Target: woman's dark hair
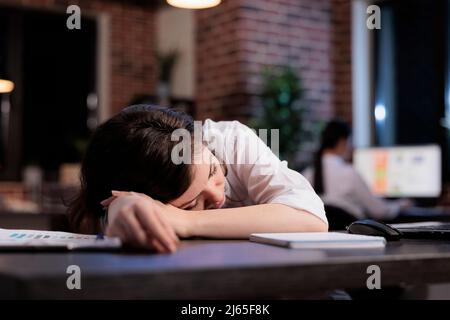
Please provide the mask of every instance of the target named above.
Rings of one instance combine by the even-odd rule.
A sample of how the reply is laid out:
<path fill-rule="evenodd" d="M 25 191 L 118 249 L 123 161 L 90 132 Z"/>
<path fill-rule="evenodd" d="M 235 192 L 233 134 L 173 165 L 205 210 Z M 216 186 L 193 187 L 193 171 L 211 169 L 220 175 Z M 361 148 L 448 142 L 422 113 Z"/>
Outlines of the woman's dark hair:
<path fill-rule="evenodd" d="M 149 105 L 133 105 L 125 109 L 98 127 L 93 134 L 84 157 L 81 170 L 81 189 L 69 208 L 69 217 L 71 228 L 74 232 L 93 233 L 101 231 L 101 220 L 105 214 L 100 202 L 110 197 L 112 190 L 132 191 L 146 194 L 153 198 L 162 202 L 167 202 L 178 197 L 186 191 L 191 182 L 190 165 L 182 163 L 177 165 L 171 161 L 171 154 L 173 147 L 180 141 L 171 141 L 171 133 L 177 129 L 186 129 L 193 135 L 194 127 L 192 118 L 184 113 L 161 107 Z"/>
<path fill-rule="evenodd" d="M 336 147 L 336 146 L 341 139 L 348 139 L 351 133 L 349 125 L 345 122 L 338 119 L 336 119 L 329 122 L 326 126 L 322 133 L 321 137 L 320 146 L 314 157 L 314 180 L 313 182 L 315 191 L 319 194 L 323 194 L 325 190 L 324 189 L 323 174 L 322 161 L 323 151 L 327 149 Z"/>

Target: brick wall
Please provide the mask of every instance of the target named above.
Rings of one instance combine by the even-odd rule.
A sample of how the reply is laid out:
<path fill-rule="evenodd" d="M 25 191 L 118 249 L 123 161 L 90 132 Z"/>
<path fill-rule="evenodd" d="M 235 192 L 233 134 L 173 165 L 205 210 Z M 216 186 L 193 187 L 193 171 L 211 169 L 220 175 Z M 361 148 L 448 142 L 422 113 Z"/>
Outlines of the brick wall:
<path fill-rule="evenodd" d="M 260 73 L 263 66 L 289 64 L 299 71 L 306 91 L 305 102 L 313 111 L 312 117 L 325 118 L 335 114 L 351 120 L 351 59 L 350 36 L 350 0 L 224 0 L 220 6 L 196 12 L 196 58 L 197 62 L 196 85 L 197 118 L 227 119 L 234 118 L 245 121 L 259 106 L 257 95 L 260 89 Z M 112 113 L 117 112 L 137 94 L 155 92 L 156 68 L 154 56 L 156 42 L 155 7 L 136 5 L 136 1 L 92 0 L 0 0 L 0 4 L 29 8 L 57 10 L 64 14 L 68 4 L 78 4 L 83 12 L 91 14 L 102 12 L 110 14 L 111 76 L 109 85 Z"/>
<path fill-rule="evenodd" d="M 332 62 L 334 70 L 333 75 L 333 84 L 334 88 L 333 101 L 334 110 L 336 115 L 346 120 L 351 122 L 352 118 L 352 82 L 351 77 L 352 73 L 351 62 L 351 4 L 349 0 L 332 0 L 332 26 L 333 24 L 332 41 L 333 51 Z"/>
<path fill-rule="evenodd" d="M 226 117 L 226 106 L 242 106 L 246 104 L 247 95 L 243 87 L 246 79 L 241 79 L 243 72 L 240 63 L 242 47 L 239 40 L 241 7 L 240 0 L 233 1 L 223 1 L 221 5 L 217 7 L 196 12 L 196 59 L 197 63 L 196 78 L 196 99 L 197 107 L 196 118 L 202 119 L 210 117 L 217 119 L 222 119 Z"/>
<path fill-rule="evenodd" d="M 224 0 L 223 4 L 215 8 L 199 11 L 196 16 L 197 28 L 197 105 L 197 118 L 212 117 L 216 119 L 230 118 L 247 119 L 259 105 L 257 96 L 261 87 L 261 69 L 266 65 L 289 65 L 295 68 L 302 78 L 305 91 L 304 103 L 312 110 L 311 118 L 327 118 L 336 114 L 347 118 L 351 109 L 350 9 L 349 0 Z"/>
<path fill-rule="evenodd" d="M 154 8 L 149 6 L 137 5 L 135 1 L 93 0 L 0 0 L 0 4 L 5 4 L 9 6 L 40 9 L 47 9 L 59 11 L 66 15 L 66 8 L 70 5 L 75 4 L 80 6 L 82 14 L 109 13 L 111 26 L 110 31 L 110 59 L 111 63 L 109 80 L 111 109 L 112 114 L 125 107 L 136 94 L 150 94 L 154 92 L 156 75 L 154 52 L 156 47 L 155 38 L 155 13 Z"/>

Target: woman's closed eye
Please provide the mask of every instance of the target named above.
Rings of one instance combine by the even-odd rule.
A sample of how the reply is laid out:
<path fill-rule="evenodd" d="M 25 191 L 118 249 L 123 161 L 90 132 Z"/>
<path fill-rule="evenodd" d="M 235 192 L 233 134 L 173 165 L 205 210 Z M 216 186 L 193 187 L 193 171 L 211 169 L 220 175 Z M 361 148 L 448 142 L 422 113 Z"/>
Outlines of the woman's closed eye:
<path fill-rule="evenodd" d="M 218 165 L 216 164 L 211 164 L 208 178 L 209 179 L 215 175 L 217 173 L 218 169 Z M 195 209 L 198 205 L 198 199 L 194 199 L 189 205 L 184 208 L 184 210 L 191 210 Z"/>
<path fill-rule="evenodd" d="M 197 200 L 195 200 L 195 202 L 191 204 L 187 207 L 183 210 L 190 210 L 194 209 L 197 205 Z"/>

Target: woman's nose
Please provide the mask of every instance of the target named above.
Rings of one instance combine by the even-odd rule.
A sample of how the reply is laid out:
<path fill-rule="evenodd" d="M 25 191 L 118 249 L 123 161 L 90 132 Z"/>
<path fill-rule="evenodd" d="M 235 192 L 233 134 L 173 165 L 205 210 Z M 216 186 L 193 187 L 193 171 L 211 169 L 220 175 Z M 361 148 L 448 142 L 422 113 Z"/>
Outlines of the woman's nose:
<path fill-rule="evenodd" d="M 205 200 L 207 204 L 206 208 L 209 209 L 215 209 L 220 208 L 223 202 L 224 198 L 224 191 L 219 188 L 215 187 L 214 189 L 210 189 Z"/>

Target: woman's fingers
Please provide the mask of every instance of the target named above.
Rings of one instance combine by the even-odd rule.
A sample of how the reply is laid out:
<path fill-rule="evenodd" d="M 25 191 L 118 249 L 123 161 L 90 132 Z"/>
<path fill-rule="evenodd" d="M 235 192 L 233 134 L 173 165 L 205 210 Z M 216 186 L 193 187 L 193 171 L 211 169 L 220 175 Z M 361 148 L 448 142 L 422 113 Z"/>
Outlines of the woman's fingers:
<path fill-rule="evenodd" d="M 149 211 L 145 212 L 144 210 L 138 209 L 136 212 L 136 216 L 138 220 L 143 227 L 146 231 L 148 236 L 152 238 L 156 238 L 163 246 L 171 252 L 176 251 L 176 246 L 177 244 L 170 234 L 162 224 L 160 220 L 155 215 L 154 211 L 149 212 Z"/>
<path fill-rule="evenodd" d="M 152 249 L 160 253 L 167 253 L 171 251 L 164 246 L 163 246 L 158 239 L 154 238 L 149 238 L 145 231 L 139 223 L 136 217 L 132 218 L 122 219 L 115 220 L 115 222 L 109 226 L 107 230 L 106 235 L 115 237 L 119 237 L 123 242 L 132 247 L 136 247 Z M 133 212 L 129 212 L 128 216 L 133 216 Z"/>
<path fill-rule="evenodd" d="M 150 242 L 151 246 L 157 251 L 163 253 L 168 252 L 166 248 L 156 239 L 152 239 Z"/>
<path fill-rule="evenodd" d="M 133 195 L 136 196 L 141 196 L 145 198 L 152 198 L 143 193 L 136 192 L 132 191 L 123 191 L 113 190 L 112 189 L 111 194 L 116 197 L 121 196 Z"/>
<path fill-rule="evenodd" d="M 177 246 L 179 243 L 179 239 L 174 230 L 174 229 L 169 223 L 165 217 L 161 214 L 156 214 L 157 219 L 158 219 L 164 228 L 168 233 L 171 237 L 172 239 L 175 243 Z"/>
<path fill-rule="evenodd" d="M 125 227 L 129 241 L 126 242 L 133 247 L 142 248 L 146 248 L 154 250 L 160 253 L 169 253 L 170 251 L 162 245 L 158 239 L 154 238 L 149 238 L 144 230 L 140 225 L 136 217 L 135 217 L 126 222 L 129 223 Z"/>
<path fill-rule="evenodd" d="M 114 223 L 108 226 L 105 234 L 110 237 L 117 237 L 121 239 L 122 241 L 126 242 L 128 237 L 127 233 L 122 226 L 116 223 Z"/>
<path fill-rule="evenodd" d="M 113 196 L 102 201 L 102 205 L 109 206 L 110 223 L 113 227 L 111 231 L 120 235 L 122 240 L 126 243 L 136 246 L 149 248 L 150 247 L 160 252 L 175 252 L 178 244 L 179 240 L 173 228 L 162 215 L 161 210 L 151 198 L 145 196 L 141 199 L 140 194 L 132 192 L 112 191 Z"/>
<path fill-rule="evenodd" d="M 108 207 L 112 202 L 113 201 L 118 197 L 116 196 L 112 196 L 100 202 L 100 204 L 104 207 Z"/>
<path fill-rule="evenodd" d="M 134 244 L 138 246 L 145 247 L 148 241 L 147 236 L 145 231 L 137 219 L 134 212 L 130 210 L 126 215 L 124 214 L 122 219 L 119 220 L 119 223 L 123 225 L 127 233 L 128 238 L 132 244 Z"/>
<path fill-rule="evenodd" d="M 114 196 L 119 197 L 117 196 L 129 195 L 132 193 L 127 191 L 122 191 L 112 190 L 111 193 Z"/>
<path fill-rule="evenodd" d="M 111 193 L 112 195 L 117 197 L 120 196 L 125 196 L 136 195 L 148 197 L 146 195 L 141 193 L 130 191 L 122 191 L 112 190 Z"/>
<path fill-rule="evenodd" d="M 121 196 L 134 195 L 146 196 L 146 195 L 139 193 L 124 191 L 118 191 L 114 190 L 112 191 L 111 192 L 112 196 L 100 202 L 100 203 L 103 207 L 107 207 L 116 199 Z"/>

